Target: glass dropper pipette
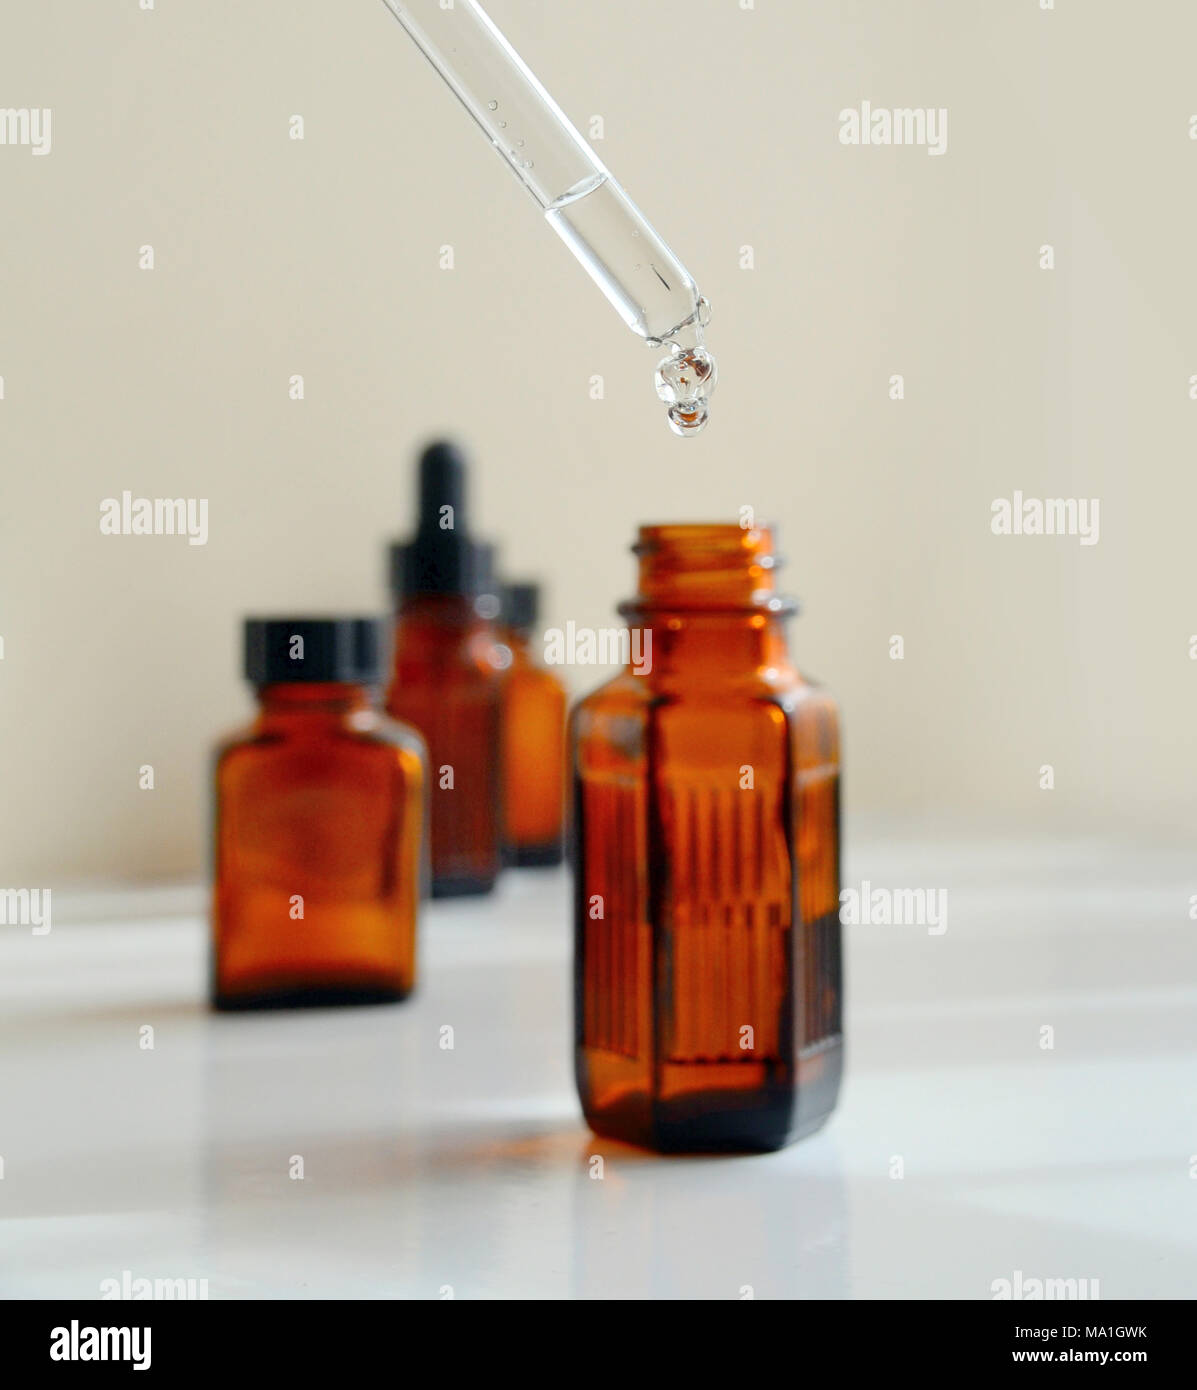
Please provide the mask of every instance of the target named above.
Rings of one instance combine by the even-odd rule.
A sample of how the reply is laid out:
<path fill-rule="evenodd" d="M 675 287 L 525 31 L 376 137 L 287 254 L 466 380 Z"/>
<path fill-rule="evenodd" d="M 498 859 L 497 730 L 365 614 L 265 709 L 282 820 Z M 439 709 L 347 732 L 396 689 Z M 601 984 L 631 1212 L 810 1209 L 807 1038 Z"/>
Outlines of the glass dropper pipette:
<path fill-rule="evenodd" d="M 478 2 L 471 0 L 383 0 L 455 94 L 541 208 L 547 220 L 625 322 L 648 346 L 669 348 L 656 369 L 657 394 L 669 407 L 669 425 L 679 436 L 697 433 L 708 421 L 708 397 L 716 384 L 716 367 L 702 340 L 710 309 L 687 270 L 602 163 Z"/>

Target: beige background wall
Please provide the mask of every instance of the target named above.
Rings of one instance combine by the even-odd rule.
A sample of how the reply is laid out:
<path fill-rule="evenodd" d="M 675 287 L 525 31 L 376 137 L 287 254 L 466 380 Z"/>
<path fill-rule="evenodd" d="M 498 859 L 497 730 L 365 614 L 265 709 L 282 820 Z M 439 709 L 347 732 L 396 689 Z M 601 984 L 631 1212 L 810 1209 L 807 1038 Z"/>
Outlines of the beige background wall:
<path fill-rule="evenodd" d="M 0 877 L 13 884 L 188 874 L 204 859 L 207 748 L 251 707 L 239 674 L 239 617 L 249 610 L 366 609 L 383 601 L 383 543 L 409 528 L 411 452 L 428 434 L 450 430 L 476 451 L 475 515 L 517 572 L 547 577 L 550 623 L 606 624 L 634 578 L 627 547 L 640 520 L 732 518 L 744 503 L 780 523 L 788 585 L 807 606 L 792 635 L 801 665 L 832 684 L 845 706 L 851 810 L 1062 831 L 1085 826 L 1181 839 L 1195 830 L 1196 572 L 1196 370 L 1197 10 L 1189 1 L 1033 0 L 714 1 L 675 3 L 494 0 L 490 10 L 576 122 L 605 117 L 601 154 L 690 266 L 715 306 L 710 338 L 723 373 L 709 432 L 692 442 L 669 436 L 651 388 L 652 355 L 619 322 L 378 0 L 204 0 L 1 0 L 0 105 L 52 107 L 52 155 L 0 146 L 0 637 Z M 991 536 L 990 502 L 1013 492 L 1100 498 L 1101 542 Z M 948 153 L 841 146 L 838 113 L 862 102 L 948 108 Z M 209 498 L 210 542 L 100 536 L 99 502 L 121 493 Z M 140 764 L 155 765 L 156 790 L 137 790 Z M 1057 790 L 1039 791 L 1040 764 L 1055 765 Z M 287 399 L 291 373 L 306 377 L 304 402 Z M 905 375 L 906 400 L 888 399 L 892 373 Z M 889 660 L 890 634 L 904 635 L 906 660 Z M 1041 244 L 1055 246 L 1056 270 L 1039 270 Z M 150 243 L 157 268 L 138 270 L 138 247 Z M 304 116 L 306 139 L 288 140 L 291 115 Z"/>

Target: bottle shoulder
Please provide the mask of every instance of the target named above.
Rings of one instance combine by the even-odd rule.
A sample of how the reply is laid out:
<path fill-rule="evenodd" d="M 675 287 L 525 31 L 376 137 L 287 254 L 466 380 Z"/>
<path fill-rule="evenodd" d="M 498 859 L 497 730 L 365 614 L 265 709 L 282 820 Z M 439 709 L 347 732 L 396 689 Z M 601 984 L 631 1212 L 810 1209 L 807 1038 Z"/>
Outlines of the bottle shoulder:
<path fill-rule="evenodd" d="M 512 664 L 512 653 L 489 624 L 480 620 L 456 623 L 438 623 L 399 616 L 394 627 L 393 667 L 398 681 L 427 682 L 446 678 L 491 683 L 501 682 L 505 670 Z"/>
<path fill-rule="evenodd" d="M 427 745 L 421 733 L 412 725 L 403 719 L 381 710 L 371 711 L 371 717 L 345 733 L 363 746 L 372 747 L 387 753 L 398 751 L 425 760 L 427 756 Z"/>
<path fill-rule="evenodd" d="M 758 747 L 772 746 L 779 757 L 788 742 L 797 767 L 837 765 L 840 747 L 839 716 L 835 699 L 821 686 L 791 671 L 782 679 L 770 677 L 698 687 L 642 679 L 622 673 L 578 701 L 571 712 L 571 736 L 578 746 L 611 747 L 631 756 L 644 749 L 651 724 L 698 764 L 719 760 L 729 747 L 759 740 Z"/>
<path fill-rule="evenodd" d="M 637 675 L 626 671 L 619 673 L 577 701 L 574 708 L 596 710 L 606 707 L 637 707 L 646 709 L 660 704 L 716 707 L 769 700 L 787 709 L 814 708 L 835 712 L 838 707 L 834 697 L 821 683 L 805 676 L 793 667 L 754 670 L 736 675 L 721 673 L 701 679 L 691 678 L 682 673 Z"/>
<path fill-rule="evenodd" d="M 215 745 L 213 760 L 217 776 L 237 775 L 256 765 L 275 766 L 293 762 L 310 766 L 319 763 L 329 766 L 340 760 L 359 766 L 361 760 L 398 761 L 409 769 L 418 770 L 426 762 L 427 752 L 423 738 L 414 727 L 381 711 L 369 709 L 320 730 L 295 728 L 289 729 L 254 721 L 227 735 Z"/>
<path fill-rule="evenodd" d="M 645 679 L 626 672 L 620 672 L 576 700 L 571 709 L 571 717 L 576 723 L 584 725 L 607 714 L 635 716 L 645 715 L 657 698 Z"/>
<path fill-rule="evenodd" d="M 525 659 L 512 665 L 506 673 L 506 687 L 508 691 L 515 691 L 557 696 L 564 700 L 569 696 L 565 686 L 555 671 Z"/>
<path fill-rule="evenodd" d="M 212 760 L 217 769 L 235 760 L 239 761 L 279 740 L 264 737 L 254 721 L 247 721 L 219 737 L 213 748 Z"/>
<path fill-rule="evenodd" d="M 779 686 L 778 692 L 790 708 L 822 712 L 838 716 L 838 703 L 830 690 L 819 681 L 795 671 L 792 678 Z"/>

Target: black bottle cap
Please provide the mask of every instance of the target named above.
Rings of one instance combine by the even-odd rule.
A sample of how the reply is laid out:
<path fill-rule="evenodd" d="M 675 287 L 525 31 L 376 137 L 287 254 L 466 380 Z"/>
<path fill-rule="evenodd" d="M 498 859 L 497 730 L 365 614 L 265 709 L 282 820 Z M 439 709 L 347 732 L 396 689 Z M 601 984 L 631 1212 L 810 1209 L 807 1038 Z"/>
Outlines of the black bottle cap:
<path fill-rule="evenodd" d="M 381 628 L 377 619 L 356 617 L 250 619 L 244 625 L 246 678 L 255 686 L 284 682 L 334 682 L 360 684 L 376 684 L 381 677 L 382 655 Z"/>
<path fill-rule="evenodd" d="M 419 460 L 419 516 L 416 534 L 410 542 L 394 544 L 390 549 L 390 585 L 394 597 L 419 594 L 451 594 L 471 597 L 493 591 L 493 547 L 476 542 L 468 535 L 465 502 L 465 460 L 460 450 L 449 442 L 437 441 L 425 448 Z"/>
<path fill-rule="evenodd" d="M 518 630 L 531 629 L 537 621 L 539 616 L 540 585 L 530 582 L 506 583 L 501 590 L 501 618 L 507 625 Z"/>

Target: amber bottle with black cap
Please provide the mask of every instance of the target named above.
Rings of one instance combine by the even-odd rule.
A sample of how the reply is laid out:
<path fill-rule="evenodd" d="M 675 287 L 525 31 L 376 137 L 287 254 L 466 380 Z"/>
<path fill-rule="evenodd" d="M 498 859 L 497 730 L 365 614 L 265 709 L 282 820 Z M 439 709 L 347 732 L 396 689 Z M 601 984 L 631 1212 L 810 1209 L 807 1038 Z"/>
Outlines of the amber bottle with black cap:
<path fill-rule="evenodd" d="M 577 705 L 572 715 L 571 748 L 574 788 L 576 1072 L 584 1113 L 596 1132 L 664 1151 L 772 1150 L 820 1126 L 835 1106 L 842 1066 L 842 974 L 839 918 L 839 721 L 833 700 L 799 674 L 790 660 L 783 624 L 795 606 L 774 590 L 775 559 L 769 530 L 726 525 L 660 525 L 640 528 L 639 594 L 621 607 L 635 638 L 629 668 Z"/>
<path fill-rule="evenodd" d="M 502 734 L 504 835 L 507 861 L 518 867 L 552 866 L 562 863 L 565 802 L 565 726 L 567 694 L 559 678 L 536 659 L 533 634 L 539 617 L 539 586 L 527 582 L 503 584 L 500 594 L 499 637 L 512 654 L 502 691 Z"/>
<path fill-rule="evenodd" d="M 429 751 L 432 894 L 437 897 L 490 892 L 501 868 L 501 689 L 508 653 L 499 644 L 493 623 L 498 608 L 492 548 L 473 539 L 467 529 L 464 458 L 452 444 L 438 442 L 424 450 L 419 463 L 419 519 L 413 540 L 391 547 L 391 585 L 395 608 L 392 676 L 387 695 L 387 712 L 420 730 Z"/>
<path fill-rule="evenodd" d="M 384 1001 L 404 998 L 415 985 L 417 916 L 422 884 L 426 781 L 423 745 L 416 732 L 384 716 L 375 705 L 381 673 L 381 632 L 375 619 L 249 619 L 245 625 L 245 674 L 257 691 L 260 709 L 252 727 L 221 745 L 215 763 L 214 868 L 211 998 L 218 1009 Z"/>

